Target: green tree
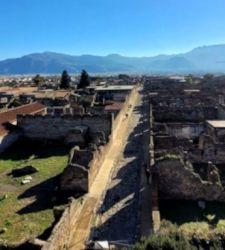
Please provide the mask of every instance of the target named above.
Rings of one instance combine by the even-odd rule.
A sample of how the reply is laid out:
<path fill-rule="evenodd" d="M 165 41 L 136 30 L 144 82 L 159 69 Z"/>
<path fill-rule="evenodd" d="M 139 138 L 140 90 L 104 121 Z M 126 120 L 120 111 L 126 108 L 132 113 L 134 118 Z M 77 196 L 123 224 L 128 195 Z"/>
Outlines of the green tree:
<path fill-rule="evenodd" d="M 214 77 L 214 75 L 210 73 L 208 73 L 204 75 L 204 80 L 209 81 L 213 79 Z"/>
<path fill-rule="evenodd" d="M 189 74 L 189 75 L 185 77 L 185 79 L 188 84 L 192 84 L 193 82 L 193 75 Z"/>
<path fill-rule="evenodd" d="M 67 71 L 65 69 L 62 73 L 61 80 L 60 88 L 63 89 L 68 89 L 70 87 L 70 83 L 71 79 Z"/>
<path fill-rule="evenodd" d="M 39 84 L 44 82 L 44 77 L 43 77 L 38 74 L 33 78 L 33 82 L 34 82 L 36 86 L 41 85 Z"/>
<path fill-rule="evenodd" d="M 84 70 L 82 70 L 79 83 L 78 82 L 77 88 L 79 89 L 88 87 L 90 85 L 90 81 L 88 73 Z"/>

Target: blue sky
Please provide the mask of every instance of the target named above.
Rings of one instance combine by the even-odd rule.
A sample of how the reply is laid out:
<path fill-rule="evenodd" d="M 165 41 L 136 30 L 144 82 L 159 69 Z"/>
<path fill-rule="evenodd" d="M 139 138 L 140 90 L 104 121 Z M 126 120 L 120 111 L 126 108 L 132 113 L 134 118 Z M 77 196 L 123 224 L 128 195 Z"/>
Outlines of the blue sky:
<path fill-rule="evenodd" d="M 225 0 L 0 0 L 0 59 L 12 57 L 16 57 L 35 52 L 52 51 L 72 54 L 75 55 L 86 54 L 105 55 L 113 53 L 117 53 L 129 56 L 147 56 L 161 54 L 184 52 L 201 45 L 220 44 L 225 43 Z"/>

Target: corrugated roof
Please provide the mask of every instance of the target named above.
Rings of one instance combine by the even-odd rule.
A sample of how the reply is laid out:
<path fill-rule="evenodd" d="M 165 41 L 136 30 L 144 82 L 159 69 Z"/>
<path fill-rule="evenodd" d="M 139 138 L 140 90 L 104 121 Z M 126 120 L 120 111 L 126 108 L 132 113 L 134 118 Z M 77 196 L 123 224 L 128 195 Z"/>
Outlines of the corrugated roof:
<path fill-rule="evenodd" d="M 0 112 L 0 136 L 4 135 L 5 134 L 8 132 L 5 128 L 3 124 L 8 122 L 12 123 L 16 121 L 16 119 L 17 115 L 21 114 L 34 114 L 46 108 L 47 107 L 37 102 L 36 102 L 29 104 L 25 105 L 15 108 L 10 109 L 6 111 Z"/>

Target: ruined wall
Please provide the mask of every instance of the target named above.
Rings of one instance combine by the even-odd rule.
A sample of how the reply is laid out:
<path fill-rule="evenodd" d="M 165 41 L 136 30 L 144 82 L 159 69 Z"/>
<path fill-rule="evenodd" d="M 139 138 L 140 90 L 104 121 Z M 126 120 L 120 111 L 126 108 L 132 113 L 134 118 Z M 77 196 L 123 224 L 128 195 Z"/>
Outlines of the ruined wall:
<path fill-rule="evenodd" d="M 160 122 L 203 122 L 206 120 L 214 120 L 218 118 L 218 115 L 217 108 L 213 107 L 201 107 L 197 109 L 189 108 L 181 108 L 161 107 L 155 107 L 154 118 L 155 116 L 155 121 Z"/>
<path fill-rule="evenodd" d="M 77 202 L 77 201 L 72 202 L 70 206 L 66 209 L 62 217 L 59 222 L 55 227 L 51 235 L 46 244 L 42 249 L 45 250 L 58 250 L 67 249 L 66 247 L 70 237 L 73 232 L 79 214 L 83 204 Z M 113 137 L 111 134 L 109 141 L 106 145 L 99 148 L 99 150 L 95 151 L 92 159 L 89 164 L 89 170 L 88 174 L 89 190 L 96 176 L 99 171 L 106 156 L 113 147 Z M 124 119 L 124 116 L 129 109 L 130 111 L 129 105 L 136 103 L 136 99 L 138 95 L 136 88 L 132 90 L 132 91 L 127 99 L 123 108 L 119 114 L 116 119 L 117 119 L 113 125 L 114 130 L 118 132 L 118 129 L 121 124 L 122 119 Z"/>
<path fill-rule="evenodd" d="M 71 195 L 76 194 L 80 194 L 87 193 L 88 191 L 88 169 L 84 166 L 70 163 L 64 170 L 61 176 L 60 181 L 60 189 L 61 191 L 70 193 Z"/>
<path fill-rule="evenodd" d="M 113 121 L 113 131 L 107 144 L 103 146 L 98 147 L 98 149 L 94 151 L 90 149 L 86 149 L 82 150 L 75 148 L 71 150 L 71 154 L 68 166 L 65 169 L 62 175 L 61 180 L 61 189 L 64 191 L 72 191 L 75 193 L 80 191 L 87 192 L 90 190 L 92 184 L 101 167 L 103 161 L 104 161 L 105 157 L 110 149 L 112 148 L 113 144 L 113 136 L 117 131 L 123 119 L 127 119 L 125 115 L 131 107 L 130 106 L 134 96 L 132 94 L 132 98 L 128 98 L 123 108 L 117 117 Z"/>
<path fill-rule="evenodd" d="M 215 163 L 215 164 L 224 163 L 225 161 L 225 152 L 224 147 L 225 149 L 225 144 L 223 143 L 214 143 L 210 137 L 208 136 L 204 136 L 204 145 L 202 153 L 202 161 L 205 162 L 211 161 Z"/>
<path fill-rule="evenodd" d="M 195 200 L 218 201 L 225 202 L 225 193 L 223 187 L 218 184 L 212 184 L 211 182 L 203 181 L 198 174 L 195 174 L 192 170 L 187 167 L 178 159 L 163 159 L 156 163 L 154 167 L 154 171 L 158 176 L 158 187 L 159 193 L 161 198 L 168 199 L 180 199 Z"/>
<path fill-rule="evenodd" d="M 223 120 L 225 119 L 225 105 L 223 104 L 219 105 L 218 106 L 218 119 Z"/>
<path fill-rule="evenodd" d="M 130 110 L 131 109 L 133 104 L 133 100 L 135 99 L 137 95 L 137 91 L 136 86 L 134 88 L 126 98 L 126 102 L 125 100 L 123 107 L 120 111 L 118 115 L 117 114 L 116 119 L 114 115 L 113 126 L 112 135 L 111 135 L 113 138 L 113 134 L 116 134 L 120 124 L 124 118 L 125 119 L 126 119 L 126 115 Z"/>
<path fill-rule="evenodd" d="M 17 123 L 19 127 L 24 131 L 24 136 L 30 139 L 39 140 L 45 139 L 52 140 L 61 140 L 66 137 L 70 130 L 72 130 L 77 126 L 85 126 L 89 127 L 90 135 L 100 131 L 104 132 L 107 139 L 111 133 L 112 125 L 112 115 L 85 115 L 81 116 L 79 115 L 71 116 L 73 115 L 68 115 L 57 117 L 46 115 L 48 116 L 34 116 L 30 115 L 22 116 L 21 115 L 17 117 Z"/>
<path fill-rule="evenodd" d="M 175 123 L 168 123 L 167 122 L 166 127 L 168 134 L 175 136 L 178 138 L 182 138 L 193 139 L 194 137 L 198 137 L 203 130 L 203 123 L 189 123 L 185 124 Z"/>
<path fill-rule="evenodd" d="M 136 100 L 138 93 L 136 87 L 134 87 L 134 88 L 127 97 L 122 109 L 121 109 L 119 113 L 113 121 L 112 126 L 112 132 L 110 136 L 110 138 L 107 144 L 103 146 L 99 147 L 99 149 L 95 151 L 93 160 L 90 162 L 89 169 L 89 190 L 98 172 L 102 165 L 102 163 L 105 159 L 106 156 L 113 146 L 114 134 L 115 136 L 117 132 L 118 134 L 118 129 L 119 129 L 123 120 L 123 119 L 127 119 L 126 114 L 131 111 L 132 107 L 133 104 L 134 106 L 134 100 Z"/>
<path fill-rule="evenodd" d="M 100 169 L 102 165 L 103 161 L 104 161 L 107 154 L 112 147 L 113 145 L 113 140 L 111 137 L 109 141 L 105 146 L 101 146 L 99 149 L 94 152 L 94 156 L 92 161 L 89 164 L 88 181 L 89 191 L 90 189 L 92 184 Z"/>
<path fill-rule="evenodd" d="M 61 218 L 54 228 L 50 236 L 42 250 L 57 250 L 68 249 L 67 241 L 68 242 L 69 242 L 70 236 L 72 231 L 76 224 L 78 216 L 81 210 L 82 206 L 82 202 L 77 200 L 72 200 L 72 201 L 69 205 L 65 210 Z"/>

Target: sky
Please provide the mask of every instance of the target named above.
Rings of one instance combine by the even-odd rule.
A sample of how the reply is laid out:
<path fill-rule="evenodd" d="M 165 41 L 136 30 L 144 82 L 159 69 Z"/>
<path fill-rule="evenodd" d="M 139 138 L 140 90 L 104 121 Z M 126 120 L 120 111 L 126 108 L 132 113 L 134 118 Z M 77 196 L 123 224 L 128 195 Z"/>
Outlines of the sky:
<path fill-rule="evenodd" d="M 225 0 L 0 0 L 0 59 L 19 57 L 31 53 L 48 51 L 64 53 L 74 55 L 88 54 L 97 55 L 104 55 L 117 53 L 126 56 L 150 56 L 160 54 L 171 54 L 185 52 L 199 46 L 215 44 L 225 44 Z"/>

